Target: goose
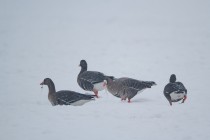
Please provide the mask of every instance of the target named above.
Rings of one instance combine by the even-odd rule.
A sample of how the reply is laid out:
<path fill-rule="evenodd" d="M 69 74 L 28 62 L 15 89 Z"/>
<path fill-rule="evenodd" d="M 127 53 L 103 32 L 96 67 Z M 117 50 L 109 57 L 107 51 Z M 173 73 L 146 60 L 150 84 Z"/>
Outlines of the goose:
<path fill-rule="evenodd" d="M 87 62 L 85 60 L 81 60 L 79 65 L 81 68 L 81 70 L 78 75 L 77 80 L 78 85 L 84 90 L 89 91 L 93 91 L 97 98 L 98 98 L 98 91 L 104 90 L 105 89 L 104 80 L 108 77 L 112 78 L 112 76 L 107 76 L 102 73 L 101 72 L 93 71 L 87 71 Z"/>
<path fill-rule="evenodd" d="M 151 86 L 156 85 L 156 83 L 152 81 L 142 81 L 130 78 L 124 77 L 116 79 L 112 79 L 108 77 L 107 77 L 105 81 L 104 81 L 106 85 L 107 89 L 110 93 L 116 97 L 121 98 L 121 100 L 125 100 L 128 99 L 128 103 L 132 102 L 130 101 L 137 93 L 141 92 L 145 89 L 147 88 L 151 88 Z"/>
<path fill-rule="evenodd" d="M 39 85 L 47 85 L 49 89 L 48 98 L 50 102 L 53 105 L 51 106 L 60 105 L 68 105 L 79 106 L 84 104 L 92 100 L 94 100 L 94 95 L 87 95 L 72 91 L 67 90 L 63 90 L 59 91 L 56 92 L 55 86 L 53 82 L 50 78 L 45 78 L 41 84 Z"/>
<path fill-rule="evenodd" d="M 177 75 L 173 74 L 170 76 L 169 83 L 165 86 L 164 91 L 164 95 L 169 102 L 169 103 L 172 107 L 172 102 L 177 102 L 181 100 L 183 101 L 180 103 L 184 103 L 187 98 L 187 90 L 184 85 L 180 82 L 176 82 L 176 76 Z"/>

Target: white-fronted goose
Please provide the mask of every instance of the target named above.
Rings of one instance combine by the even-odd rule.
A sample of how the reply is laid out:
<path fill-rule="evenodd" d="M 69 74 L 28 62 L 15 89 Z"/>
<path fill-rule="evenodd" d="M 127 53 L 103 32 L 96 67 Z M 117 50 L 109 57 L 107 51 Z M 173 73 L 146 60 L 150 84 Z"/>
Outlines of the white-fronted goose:
<path fill-rule="evenodd" d="M 187 90 L 181 82 L 176 82 L 176 75 L 174 74 L 173 73 L 170 77 L 169 83 L 165 86 L 164 90 L 164 94 L 168 101 L 169 101 L 170 105 L 172 105 L 172 102 L 177 102 L 181 100 L 182 100 L 182 102 L 183 104 L 187 97 Z"/>
<path fill-rule="evenodd" d="M 142 91 L 147 88 L 151 88 L 151 86 L 156 85 L 156 83 L 152 81 L 142 81 L 130 78 L 125 78 L 127 77 L 115 79 L 114 80 L 110 78 L 107 77 L 105 81 L 106 81 L 107 88 L 110 93 L 115 96 L 121 98 L 121 100 L 126 100 L 127 98 L 129 103 L 130 101 L 137 93 Z"/>
<path fill-rule="evenodd" d="M 58 105 L 75 105 L 73 106 L 81 105 L 85 104 L 85 103 L 90 101 L 94 99 L 94 95 L 87 95 L 72 91 L 67 90 L 63 90 L 59 91 L 56 92 L 55 86 L 53 82 L 50 78 L 45 78 L 43 82 L 39 85 L 47 85 L 49 89 L 48 98 L 50 102 L 53 106 Z"/>
<path fill-rule="evenodd" d="M 84 90 L 89 91 L 93 91 L 96 96 L 97 98 L 98 96 L 98 91 L 100 91 L 104 89 L 105 88 L 104 81 L 107 76 L 100 72 L 94 71 L 87 71 L 87 62 L 85 60 L 81 60 L 80 62 L 81 70 L 79 74 L 78 73 L 77 81 L 80 87 Z"/>

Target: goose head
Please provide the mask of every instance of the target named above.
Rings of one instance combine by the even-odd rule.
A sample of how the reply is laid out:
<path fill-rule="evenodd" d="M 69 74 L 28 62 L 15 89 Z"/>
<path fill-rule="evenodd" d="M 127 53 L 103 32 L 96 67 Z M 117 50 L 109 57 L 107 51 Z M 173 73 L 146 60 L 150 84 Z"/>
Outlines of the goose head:
<path fill-rule="evenodd" d="M 79 66 L 83 68 L 87 68 L 87 62 L 85 60 L 81 60 Z"/>
<path fill-rule="evenodd" d="M 170 83 L 175 83 L 176 81 L 176 75 L 174 74 L 173 73 L 170 77 Z"/>
<path fill-rule="evenodd" d="M 49 78 L 46 78 L 43 80 L 44 81 L 39 84 L 41 85 L 51 85 L 49 84 L 53 81 Z"/>

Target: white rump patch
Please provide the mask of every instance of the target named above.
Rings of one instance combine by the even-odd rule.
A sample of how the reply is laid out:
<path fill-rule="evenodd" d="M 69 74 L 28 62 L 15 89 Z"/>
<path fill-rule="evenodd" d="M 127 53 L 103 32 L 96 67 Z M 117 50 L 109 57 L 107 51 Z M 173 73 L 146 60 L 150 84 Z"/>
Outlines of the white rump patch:
<path fill-rule="evenodd" d="M 178 93 L 180 94 L 173 92 L 170 94 L 172 102 L 174 100 L 183 99 L 185 97 L 183 96 L 187 94 L 183 93 Z"/>
<path fill-rule="evenodd" d="M 94 89 L 98 90 L 96 91 L 101 91 L 101 90 L 105 89 L 104 82 L 99 82 L 101 83 L 94 84 Z"/>

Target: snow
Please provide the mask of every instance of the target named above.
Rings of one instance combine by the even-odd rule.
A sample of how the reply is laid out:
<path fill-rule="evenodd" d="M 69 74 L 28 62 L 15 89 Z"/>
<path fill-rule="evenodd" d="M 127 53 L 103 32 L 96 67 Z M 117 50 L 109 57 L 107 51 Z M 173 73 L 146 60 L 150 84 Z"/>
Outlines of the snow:
<path fill-rule="evenodd" d="M 0 86 L 1 90 L 0 97 L 0 140 L 27 140 L 48 139 L 99 140 L 115 139 L 126 140 L 166 140 L 170 139 L 189 140 L 207 140 L 210 136 L 209 88 L 210 53 L 210 2 L 206 0 L 182 0 L 171 1 L 161 0 L 157 1 L 119 0 L 91 0 L 87 1 L 83 0 L 78 1 L 60 0 L 31 1 L 23 0 L 0 0 L 0 7 Z M 77 84 L 76 79 L 80 70 L 79 63 L 82 58 L 87 61 L 89 70 L 99 71 L 117 77 L 127 77 L 149 81 L 155 81 L 157 85 L 144 91 L 133 98 L 131 103 L 124 102 L 105 91 L 99 91 L 100 98 L 80 106 L 58 106 L 52 107 L 47 97 L 48 89 L 45 85 L 42 90 L 40 84 L 44 78 L 50 77 L 54 82 L 57 90 L 72 90 L 85 93 Z M 188 98 L 184 104 L 174 103 L 171 107 L 163 94 L 164 86 L 168 83 L 171 73 L 177 74 L 177 80 L 183 82 L 188 91 Z"/>

